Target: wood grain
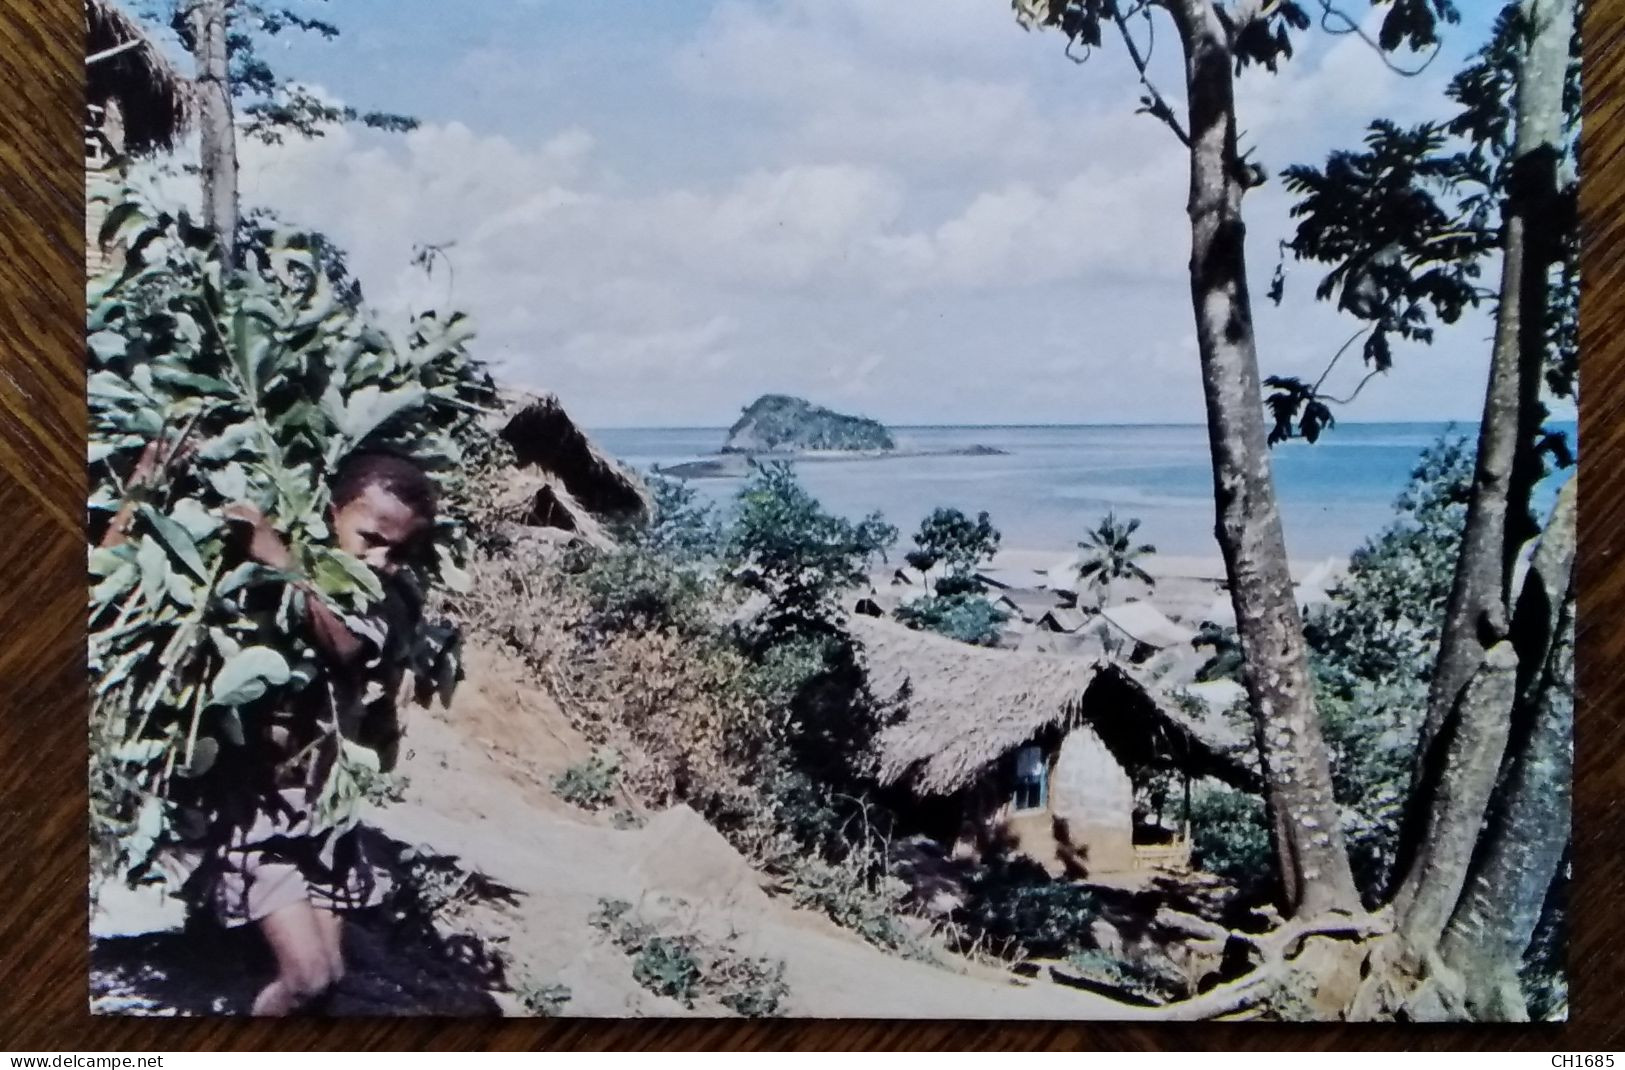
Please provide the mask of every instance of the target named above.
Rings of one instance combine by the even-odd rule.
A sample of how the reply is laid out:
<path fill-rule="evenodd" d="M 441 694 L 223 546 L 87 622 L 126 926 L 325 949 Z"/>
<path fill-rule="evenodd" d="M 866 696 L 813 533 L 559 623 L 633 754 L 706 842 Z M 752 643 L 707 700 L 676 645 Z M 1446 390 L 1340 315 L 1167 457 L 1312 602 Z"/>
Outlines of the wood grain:
<path fill-rule="evenodd" d="M 487 1049 L 572 1048 L 692 1049 L 855 1048 L 894 1049 L 1428 1048 L 1593 1050 L 1625 1047 L 1625 722 L 1625 626 L 1625 368 L 1620 361 L 1625 315 L 1625 0 L 1595 0 L 1586 22 L 1584 401 L 1582 407 L 1581 606 L 1574 901 L 1571 973 L 1574 1019 L 1565 1026 L 1502 1028 L 1207 1026 L 1153 1029 L 1101 1024 L 1018 1023 L 531 1021 L 490 1023 L 413 1020 L 292 1021 L 96 1019 L 86 1013 L 84 569 L 81 531 L 85 424 L 82 352 L 82 0 L 0 0 L 0 335 L 0 1048 L 78 1050 L 409 1048 Z"/>

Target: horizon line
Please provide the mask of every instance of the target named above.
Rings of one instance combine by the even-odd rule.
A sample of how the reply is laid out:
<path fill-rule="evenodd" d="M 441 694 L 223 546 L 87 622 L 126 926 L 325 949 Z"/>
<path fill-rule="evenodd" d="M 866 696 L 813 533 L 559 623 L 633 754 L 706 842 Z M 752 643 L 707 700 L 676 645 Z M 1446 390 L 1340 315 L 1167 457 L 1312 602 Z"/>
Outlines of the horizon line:
<path fill-rule="evenodd" d="M 1206 428 L 1206 421 L 1067 422 L 1009 423 L 888 423 L 880 421 L 889 431 L 946 429 L 997 430 L 1111 428 Z M 1338 420 L 1339 426 L 1356 427 L 1477 427 L 1482 421 L 1478 419 L 1439 419 L 1435 420 Z M 581 425 L 592 431 L 727 431 L 731 424 L 594 424 L 585 422 Z M 1551 424 L 1573 424 L 1578 422 L 1575 417 L 1546 421 Z"/>

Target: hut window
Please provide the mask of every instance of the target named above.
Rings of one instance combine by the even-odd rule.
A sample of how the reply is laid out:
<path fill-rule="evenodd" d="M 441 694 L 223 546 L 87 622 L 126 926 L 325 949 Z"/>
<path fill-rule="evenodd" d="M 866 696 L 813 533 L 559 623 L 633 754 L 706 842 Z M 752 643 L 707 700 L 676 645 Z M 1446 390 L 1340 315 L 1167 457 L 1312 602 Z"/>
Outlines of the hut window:
<path fill-rule="evenodd" d="M 1019 749 L 1015 756 L 1014 784 L 1012 798 L 1012 809 L 1019 811 L 1042 810 L 1047 804 L 1047 764 L 1042 747 L 1030 744 Z"/>

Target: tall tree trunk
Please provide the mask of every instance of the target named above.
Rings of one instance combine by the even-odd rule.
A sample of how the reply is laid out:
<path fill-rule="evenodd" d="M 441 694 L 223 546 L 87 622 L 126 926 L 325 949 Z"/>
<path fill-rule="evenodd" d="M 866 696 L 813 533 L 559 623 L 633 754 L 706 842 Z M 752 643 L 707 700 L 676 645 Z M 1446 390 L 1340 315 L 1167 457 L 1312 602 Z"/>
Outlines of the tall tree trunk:
<path fill-rule="evenodd" d="M 228 0 L 194 0 L 191 14 L 197 72 L 197 97 L 204 218 L 207 226 L 215 235 L 226 263 L 233 263 L 238 211 L 238 165 L 229 79 L 228 30 Z"/>
<path fill-rule="evenodd" d="M 1193 240 L 1190 271 L 1216 495 L 1216 535 L 1224 557 L 1242 650 L 1285 905 L 1294 915 L 1311 916 L 1330 910 L 1357 911 L 1360 905 L 1349 864 L 1308 668 L 1307 650 L 1290 577 L 1271 468 L 1246 273 L 1241 202 L 1252 180 L 1238 154 L 1229 36 L 1210 0 L 1180 0 L 1170 4 L 1184 48 L 1188 97 L 1191 174 L 1189 209 Z"/>
<path fill-rule="evenodd" d="M 1500 690 L 1475 688 L 1489 652 L 1508 638 L 1512 569 L 1527 531 L 1531 472 L 1537 469 L 1535 433 L 1540 419 L 1538 390 L 1545 357 L 1548 276 L 1559 252 L 1554 214 L 1559 198 L 1559 166 L 1564 154 L 1564 87 L 1575 23 L 1574 0 L 1524 0 L 1521 11 L 1534 31 L 1519 71 L 1511 177 L 1503 228 L 1503 277 L 1474 479 L 1458 565 L 1447 609 L 1422 737 L 1411 805 L 1412 816 L 1395 904 L 1402 926 L 1430 944 L 1465 879 L 1466 858 L 1436 854 L 1437 848 L 1475 839 L 1484 814 L 1469 807 L 1437 805 L 1446 794 L 1457 801 L 1488 798 L 1502 755 L 1485 763 L 1481 745 L 1506 734 L 1488 722 L 1511 717 Z M 1474 739 L 1458 746 L 1455 738 L 1464 731 Z M 1421 912 L 1414 925 L 1404 921 L 1413 910 Z M 1453 764 L 1452 756 L 1469 760 L 1470 767 Z M 1540 669 L 1524 665 L 1520 677 Z"/>
<path fill-rule="evenodd" d="M 1464 892 L 1439 945 L 1440 957 L 1464 979 L 1466 1008 L 1478 1020 L 1526 1020 L 1528 1013 L 1518 974 L 1569 839 L 1573 764 L 1573 586 L 1577 485 L 1572 479 L 1561 493 L 1521 593 L 1514 628 L 1522 658 L 1541 667 L 1521 689 L 1507 766 Z"/>

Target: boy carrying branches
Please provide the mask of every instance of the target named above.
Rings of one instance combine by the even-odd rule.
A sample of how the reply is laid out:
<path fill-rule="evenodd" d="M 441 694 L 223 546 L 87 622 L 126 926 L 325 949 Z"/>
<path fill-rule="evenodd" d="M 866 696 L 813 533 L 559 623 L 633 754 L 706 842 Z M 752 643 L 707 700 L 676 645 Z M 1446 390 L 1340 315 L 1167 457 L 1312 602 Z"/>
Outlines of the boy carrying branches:
<path fill-rule="evenodd" d="M 364 615 L 346 614 L 328 604 L 307 579 L 297 576 L 295 555 L 267 517 L 253 504 L 238 503 L 226 508 L 246 557 L 289 576 L 304 606 L 298 616 L 321 660 L 320 674 L 286 703 L 244 724 L 244 747 L 213 771 L 205 884 L 211 906 L 225 926 L 257 925 L 274 955 L 277 973 L 252 1003 L 255 1015 L 281 1015 L 314 1007 L 343 975 L 342 913 L 377 905 L 385 891 L 384 878 L 372 870 L 354 828 L 337 828 L 322 819 L 319 805 L 345 742 L 374 736 L 386 752 L 398 737 L 393 705 L 405 672 L 406 655 L 417 621 L 419 601 L 396 575 L 425 549 L 438 507 L 434 482 L 415 462 L 391 453 L 353 452 L 339 466 L 331 482 L 330 530 L 337 548 L 361 560 L 381 576 L 387 596 Z M 157 442 L 147 447 L 129 480 L 137 491 L 185 461 L 185 446 L 175 447 L 166 461 Z M 134 493 L 111 522 L 103 546 L 121 542 L 135 512 Z"/>

